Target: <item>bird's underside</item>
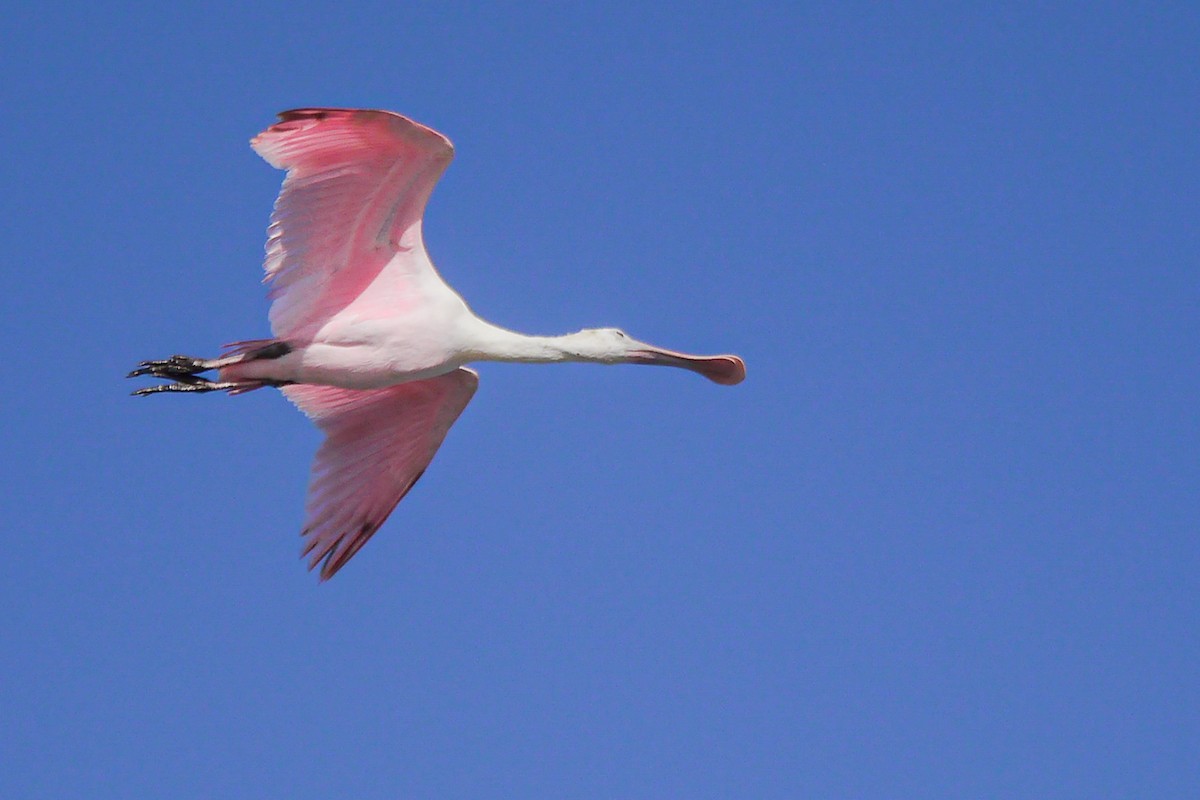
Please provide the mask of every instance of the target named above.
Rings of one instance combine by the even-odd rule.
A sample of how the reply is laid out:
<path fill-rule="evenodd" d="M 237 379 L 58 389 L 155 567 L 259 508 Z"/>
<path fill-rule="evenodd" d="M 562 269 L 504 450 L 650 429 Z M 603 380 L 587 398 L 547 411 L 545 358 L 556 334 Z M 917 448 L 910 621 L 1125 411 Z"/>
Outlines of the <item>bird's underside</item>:
<path fill-rule="evenodd" d="M 369 110 L 313 108 L 288 111 L 250 142 L 258 154 L 286 174 L 269 224 L 263 278 L 270 285 L 272 338 L 234 343 L 215 359 L 180 355 L 140 363 L 129 376 L 158 378 L 165 382 L 136 390 L 133 394 L 229 392 L 235 394 L 276 386 L 326 434 L 313 464 L 306 503 L 303 554 L 324 580 L 336 573 L 368 540 L 423 473 L 478 386 L 478 375 L 462 365 L 470 361 L 637 363 L 687 368 L 725 386 L 744 380 L 745 364 L 736 356 L 692 356 L 640 342 L 615 329 L 592 329 L 555 337 L 524 336 L 478 319 L 433 268 L 422 241 L 422 213 L 436 182 L 454 155 L 447 137 L 395 113 Z"/>

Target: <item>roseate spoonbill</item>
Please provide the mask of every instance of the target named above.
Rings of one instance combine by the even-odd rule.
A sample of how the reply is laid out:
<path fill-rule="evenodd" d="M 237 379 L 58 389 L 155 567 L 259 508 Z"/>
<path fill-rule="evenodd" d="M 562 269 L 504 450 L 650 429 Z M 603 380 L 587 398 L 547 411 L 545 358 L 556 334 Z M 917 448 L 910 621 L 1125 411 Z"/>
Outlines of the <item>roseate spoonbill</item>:
<path fill-rule="evenodd" d="M 422 213 L 438 178 L 452 159 L 454 149 L 446 136 L 398 114 L 375 110 L 311 108 L 288 111 L 250 142 L 258 154 L 286 174 L 268 229 L 264 281 L 271 283 L 270 325 L 275 338 L 234 343 L 213 359 L 176 355 L 164 360 L 142 362 L 128 377 L 145 375 L 170 380 L 132 393 L 225 391 L 234 394 L 275 385 L 327 435 L 313 463 L 307 498 L 303 553 L 324 581 L 338 571 L 367 541 L 416 482 L 477 388 L 478 374 L 463 365 L 473 361 L 630 363 L 683 367 L 727 386 L 745 379 L 745 363 L 735 355 L 695 356 L 651 346 L 612 328 L 590 329 L 559 336 L 525 336 L 481 320 L 436 272 L 422 240 Z M 216 381 L 200 376 L 217 369 Z"/>

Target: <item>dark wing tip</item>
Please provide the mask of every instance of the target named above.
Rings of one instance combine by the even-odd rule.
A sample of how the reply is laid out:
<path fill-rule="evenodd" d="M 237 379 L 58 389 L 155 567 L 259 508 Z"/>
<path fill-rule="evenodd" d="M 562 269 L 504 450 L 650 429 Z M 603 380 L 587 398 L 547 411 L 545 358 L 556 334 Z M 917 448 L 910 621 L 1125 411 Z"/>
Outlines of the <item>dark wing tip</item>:
<path fill-rule="evenodd" d="M 333 548 L 323 561 L 319 575 L 319 579 L 322 583 L 334 576 L 365 544 L 379 528 L 381 523 L 364 522 L 353 536 L 348 546 L 344 548 Z"/>
<path fill-rule="evenodd" d="M 422 468 L 399 494 L 387 512 L 375 520 L 363 521 L 357 531 L 343 533 L 324 555 L 310 562 L 309 567 L 310 572 L 320 562 L 319 580 L 323 582 L 334 576 L 366 543 L 379 529 L 399 503 L 426 472 Z M 318 538 L 312 537 L 300 557 L 306 557 L 315 547 Z M 339 546 L 341 542 L 348 539 L 349 543 L 345 547 Z M 308 535 L 311 531 L 307 527 L 301 535 Z"/>
<path fill-rule="evenodd" d="M 284 122 L 306 119 L 321 120 L 331 116 L 341 116 L 353 114 L 355 109 L 323 108 L 298 108 L 279 112 L 277 115 L 279 121 Z"/>
<path fill-rule="evenodd" d="M 271 129 L 281 131 L 289 129 L 288 123 L 308 121 L 315 122 L 339 118 L 348 119 L 357 117 L 361 121 L 366 122 L 373 119 L 385 121 L 401 134 L 436 146 L 448 158 L 453 156 L 454 150 L 453 142 L 443 134 L 408 117 L 388 110 L 329 107 L 312 107 L 286 110 L 277 114 L 279 121 Z"/>

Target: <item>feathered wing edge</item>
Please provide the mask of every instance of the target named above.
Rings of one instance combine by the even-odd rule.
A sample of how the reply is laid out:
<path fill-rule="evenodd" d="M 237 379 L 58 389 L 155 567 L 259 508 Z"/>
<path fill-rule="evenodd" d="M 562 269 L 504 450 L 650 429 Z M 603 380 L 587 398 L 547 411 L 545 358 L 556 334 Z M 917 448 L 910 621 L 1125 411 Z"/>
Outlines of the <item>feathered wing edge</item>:
<path fill-rule="evenodd" d="M 302 556 L 308 556 L 310 570 L 321 564 L 320 580 L 328 580 L 357 553 L 383 523 L 425 471 L 455 420 L 460 416 L 478 386 L 478 375 L 472 370 L 461 368 L 437 377 L 374 390 L 355 390 L 303 384 L 283 387 L 284 394 L 312 419 L 327 436 L 314 459 L 308 492 Z"/>
<path fill-rule="evenodd" d="M 252 139 L 250 144 L 269 164 L 287 171 L 268 228 L 264 280 L 270 284 L 272 331 L 281 338 L 295 338 L 338 311 L 362 292 L 400 249 L 424 251 L 420 236 L 420 222 L 426 203 L 438 179 L 453 157 L 453 147 L 446 137 L 401 115 L 383 111 L 354 109 L 314 108 L 282 112 L 279 121 Z"/>

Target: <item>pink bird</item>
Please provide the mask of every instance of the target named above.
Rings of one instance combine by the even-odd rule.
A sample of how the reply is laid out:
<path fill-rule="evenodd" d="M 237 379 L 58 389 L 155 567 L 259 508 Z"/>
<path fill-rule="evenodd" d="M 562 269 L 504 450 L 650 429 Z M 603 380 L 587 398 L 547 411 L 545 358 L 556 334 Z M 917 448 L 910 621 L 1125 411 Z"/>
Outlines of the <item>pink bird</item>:
<path fill-rule="evenodd" d="M 476 361 L 629 363 L 683 367 L 727 386 L 744 380 L 745 364 L 737 355 L 695 356 L 651 346 L 613 328 L 589 329 L 560 336 L 526 336 L 479 319 L 433 268 L 422 239 L 422 215 L 435 184 L 453 157 L 452 143 L 440 133 L 386 110 L 314 109 L 289 110 L 250 143 L 270 165 L 287 171 L 268 229 L 264 281 L 270 283 L 272 339 L 237 342 L 213 360 L 179 355 L 160 361 L 144 361 L 129 376 L 147 375 L 171 380 L 133 393 L 225 391 L 235 394 L 275 385 L 326 434 L 312 468 L 302 535 L 310 570 L 321 564 L 320 579 L 329 579 L 365 544 L 420 477 L 477 388 L 478 374 L 463 365 Z M 215 382 L 199 374 L 218 369 Z"/>

